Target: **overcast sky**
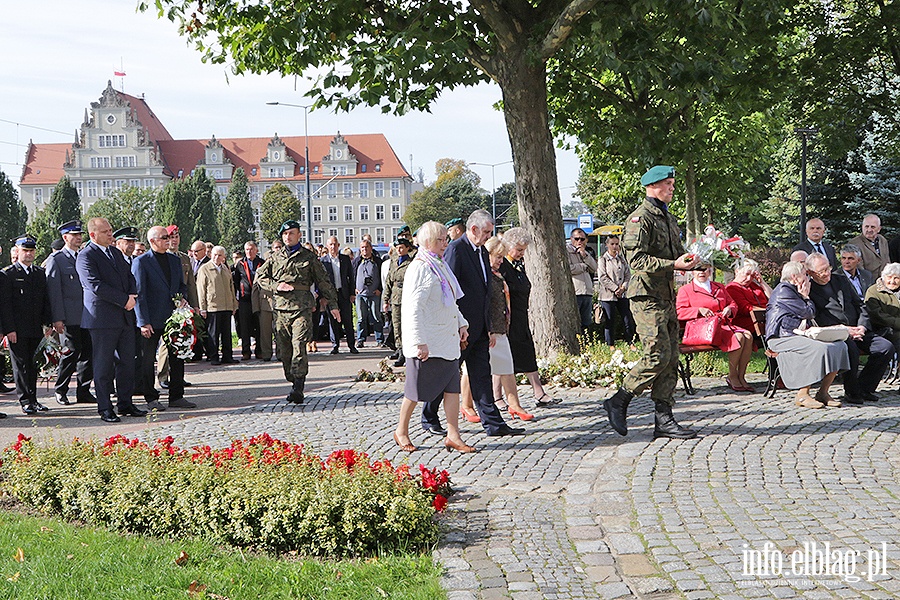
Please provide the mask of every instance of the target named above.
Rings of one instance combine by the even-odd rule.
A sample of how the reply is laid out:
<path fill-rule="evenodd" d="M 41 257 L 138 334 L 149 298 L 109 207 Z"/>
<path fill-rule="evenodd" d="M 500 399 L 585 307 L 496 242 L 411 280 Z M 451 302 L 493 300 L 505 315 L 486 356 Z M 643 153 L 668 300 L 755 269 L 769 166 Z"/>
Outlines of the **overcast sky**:
<path fill-rule="evenodd" d="M 305 105 L 303 81 L 277 76 L 232 76 L 225 65 L 206 65 L 177 33 L 176 24 L 156 18 L 155 12 L 136 13 L 136 0 L 0 0 L 3 28 L 0 38 L 0 168 L 17 184 L 29 138 L 37 143 L 70 142 L 81 125 L 85 108 L 98 99 L 111 78 L 115 87 L 133 95 L 142 95 L 175 139 L 244 137 L 303 135 L 303 109 L 265 105 L 271 100 Z M 433 181 L 435 160 L 446 157 L 495 165 L 512 159 L 502 114 L 491 107 L 502 97 L 497 85 L 486 85 L 446 92 L 428 113 L 415 113 L 400 117 L 385 116 L 376 108 L 336 114 L 325 108 L 309 114 L 309 135 L 384 133 L 406 168 L 414 174 L 423 169 L 426 182 Z M 556 150 L 562 201 L 570 201 L 578 173 L 578 160 L 572 151 Z M 511 163 L 494 167 L 496 186 L 514 180 Z M 482 187 L 491 190 L 491 167 L 471 166 L 482 178 Z M 122 79 L 112 76 L 119 69 L 128 74 Z"/>

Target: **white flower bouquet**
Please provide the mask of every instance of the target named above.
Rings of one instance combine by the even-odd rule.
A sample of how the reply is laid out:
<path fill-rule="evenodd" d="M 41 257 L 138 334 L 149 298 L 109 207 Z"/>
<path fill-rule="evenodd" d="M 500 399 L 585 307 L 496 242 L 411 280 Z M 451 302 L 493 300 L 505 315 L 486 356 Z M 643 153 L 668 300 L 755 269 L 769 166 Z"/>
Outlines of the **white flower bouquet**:
<path fill-rule="evenodd" d="M 199 312 L 188 306 L 181 306 L 183 298 L 179 295 L 173 299 L 177 307 L 166 322 L 163 333 L 163 338 L 169 350 L 178 358 L 184 360 L 193 356 L 195 344 L 206 336 L 206 326 L 205 321 Z"/>
<path fill-rule="evenodd" d="M 688 246 L 687 251 L 700 257 L 703 262 L 724 270 L 733 270 L 738 263 L 744 258 L 744 254 L 750 250 L 749 244 L 740 236 L 734 236 L 728 237 L 712 225 L 708 225 L 705 229 L 703 234 Z"/>

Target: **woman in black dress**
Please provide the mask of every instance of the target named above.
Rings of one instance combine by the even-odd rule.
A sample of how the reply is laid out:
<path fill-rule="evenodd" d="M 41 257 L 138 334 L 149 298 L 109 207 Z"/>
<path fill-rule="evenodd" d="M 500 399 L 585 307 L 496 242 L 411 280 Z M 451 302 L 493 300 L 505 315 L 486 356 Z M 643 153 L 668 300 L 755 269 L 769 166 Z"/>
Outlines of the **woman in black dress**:
<path fill-rule="evenodd" d="M 531 241 L 531 236 L 524 228 L 516 227 L 510 229 L 503 234 L 503 240 L 509 247 L 508 254 L 501 264 L 500 272 L 509 287 L 510 307 L 510 320 L 508 336 L 513 358 L 515 373 L 524 373 L 532 387 L 537 406 L 544 407 L 560 403 L 561 400 L 550 397 L 543 388 L 539 376 L 533 337 L 530 329 L 528 312 L 531 284 L 526 274 L 523 257 L 527 248 Z M 495 398 L 500 398 L 495 389 Z"/>

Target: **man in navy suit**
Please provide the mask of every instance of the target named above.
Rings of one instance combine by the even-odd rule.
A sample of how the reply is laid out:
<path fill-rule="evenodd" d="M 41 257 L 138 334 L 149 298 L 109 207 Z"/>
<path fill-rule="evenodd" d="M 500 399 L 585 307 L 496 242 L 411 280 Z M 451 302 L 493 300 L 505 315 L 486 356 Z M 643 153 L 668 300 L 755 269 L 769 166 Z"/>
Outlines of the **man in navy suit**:
<path fill-rule="evenodd" d="M 467 220 L 465 235 L 450 243 L 444 255 L 444 260 L 457 277 L 464 294 L 457 302 L 460 310 L 469 324 L 468 346 L 462 351 L 461 359 L 466 364 L 473 398 L 478 409 L 482 424 L 488 436 L 524 435 L 525 429 L 511 427 L 504 422 L 493 396 L 489 349 L 489 304 L 488 281 L 491 271 L 488 254 L 482 246 L 492 235 L 494 228 L 493 218 L 489 212 L 480 209 L 473 212 Z M 424 428 L 431 433 L 444 430 L 437 419 L 439 401 L 426 403 L 423 408 L 422 423 Z"/>
<path fill-rule="evenodd" d="M 90 392 L 92 376 L 92 346 L 89 330 L 81 328 L 81 321 L 83 310 L 83 290 L 76 268 L 76 258 L 82 244 L 82 222 L 73 219 L 58 228 L 64 243 L 63 247 L 49 256 L 45 264 L 46 275 L 53 326 L 56 332 L 61 335 L 65 334 L 71 352 L 64 354 L 60 360 L 59 371 L 55 384 L 55 396 L 58 403 L 64 405 L 72 404 L 67 395 L 72 376 L 76 374 L 76 402 L 97 402 Z"/>
<path fill-rule="evenodd" d="M 165 227 L 155 226 L 150 229 L 147 235 L 151 251 L 137 257 L 132 264 L 132 272 L 136 281 L 138 299 L 136 307 L 137 324 L 141 329 L 143 340 L 143 361 L 139 376 L 144 394 L 150 409 L 165 410 L 159 400 L 160 394 L 155 387 L 154 359 L 166 322 L 175 309 L 174 296 L 181 294 L 181 307 L 189 306 L 186 299 L 188 288 L 184 278 L 181 261 L 178 256 L 168 252 L 170 235 Z M 173 408 L 196 408 L 195 404 L 184 400 L 184 360 L 169 352 L 169 396 L 168 407 Z"/>
<path fill-rule="evenodd" d="M 355 285 L 351 259 L 347 255 L 340 253 L 340 244 L 335 236 L 327 239 L 326 246 L 329 252 L 320 259 L 323 264 L 331 282 L 337 290 L 338 304 L 341 318 L 339 322 L 329 314 L 329 331 L 332 347 L 331 354 L 339 354 L 339 341 L 343 330 L 350 353 L 358 354 L 359 350 L 355 347 L 355 339 L 352 315 L 352 304 L 355 299 Z M 324 303 L 324 297 L 319 301 Z"/>
<path fill-rule="evenodd" d="M 794 247 L 793 251 L 801 250 L 805 251 L 809 255 L 816 253 L 823 254 L 828 259 L 831 269 L 834 270 L 838 268 L 838 264 L 833 246 L 824 240 L 826 229 L 823 221 L 818 218 L 813 218 L 808 220 L 805 227 L 807 236 L 807 239 Z"/>
<path fill-rule="evenodd" d="M 105 218 L 91 218 L 87 224 L 91 242 L 77 254 L 76 268 L 83 290 L 84 305 L 81 320 L 81 327 L 88 330 L 91 336 L 95 391 L 100 417 L 104 422 L 120 422 L 112 408 L 111 395 L 114 377 L 117 391 L 117 407 L 119 415 L 144 416 L 146 412 L 134 406 L 132 399 L 134 384 L 134 327 L 135 322 L 134 311 L 137 295 L 134 279 L 122 253 L 114 247 L 112 228 Z"/>

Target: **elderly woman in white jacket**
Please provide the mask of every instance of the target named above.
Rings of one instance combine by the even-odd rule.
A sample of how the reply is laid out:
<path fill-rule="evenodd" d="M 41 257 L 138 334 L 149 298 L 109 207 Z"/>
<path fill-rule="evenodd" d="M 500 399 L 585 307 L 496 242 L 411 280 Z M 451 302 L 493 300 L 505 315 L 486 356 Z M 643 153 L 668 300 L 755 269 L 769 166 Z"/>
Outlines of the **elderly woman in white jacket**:
<path fill-rule="evenodd" d="M 409 438 L 409 422 L 417 402 L 430 402 L 442 395 L 448 431 L 444 444 L 448 451 L 474 452 L 475 448 L 464 443 L 461 438 L 458 425 L 460 382 L 459 367 L 460 347 L 468 338 L 468 324 L 457 307 L 457 300 L 463 296 L 460 286 L 451 270 L 442 260 L 448 244 L 446 227 L 438 222 L 428 221 L 418 231 L 419 251 L 406 272 L 402 294 L 401 313 L 403 351 L 407 359 L 404 395 L 394 440 L 403 451 L 411 452 L 416 449 Z"/>

